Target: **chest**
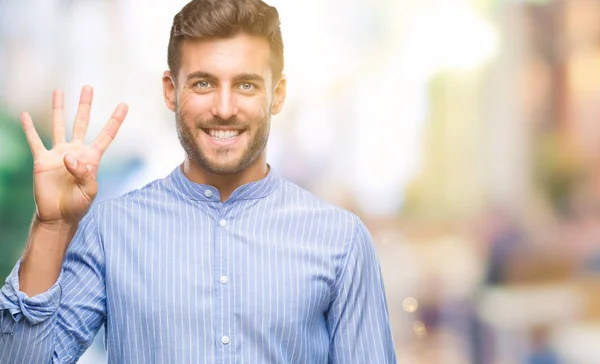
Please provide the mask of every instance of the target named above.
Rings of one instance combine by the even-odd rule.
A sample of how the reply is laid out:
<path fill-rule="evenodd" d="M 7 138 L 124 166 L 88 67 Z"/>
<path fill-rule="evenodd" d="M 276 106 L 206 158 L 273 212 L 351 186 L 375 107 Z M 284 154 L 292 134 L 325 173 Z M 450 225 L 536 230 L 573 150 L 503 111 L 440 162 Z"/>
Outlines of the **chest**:
<path fill-rule="evenodd" d="M 117 332 L 135 332 L 150 336 L 158 334 L 173 337 L 214 339 L 225 333 L 254 337 L 275 331 L 282 338 L 295 336 L 301 327 L 316 323 L 320 325 L 328 306 L 335 277 L 333 254 L 320 239 L 309 231 L 282 223 L 253 222 L 222 215 L 212 217 L 199 215 L 191 218 L 176 216 L 167 221 L 158 221 L 154 224 L 142 224 L 134 220 L 126 222 L 107 246 L 107 300 L 110 320 L 124 326 Z"/>

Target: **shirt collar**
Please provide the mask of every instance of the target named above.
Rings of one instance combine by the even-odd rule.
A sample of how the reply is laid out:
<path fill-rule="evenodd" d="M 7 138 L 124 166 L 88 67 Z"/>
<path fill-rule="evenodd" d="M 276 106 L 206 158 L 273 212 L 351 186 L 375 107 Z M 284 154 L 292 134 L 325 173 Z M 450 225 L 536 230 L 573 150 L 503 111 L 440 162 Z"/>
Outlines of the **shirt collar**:
<path fill-rule="evenodd" d="M 220 201 L 220 194 L 217 188 L 211 185 L 195 183 L 188 179 L 183 172 L 179 164 L 171 173 L 168 178 L 174 186 L 177 189 L 192 200 L 217 202 Z M 234 190 L 228 201 L 256 199 L 265 197 L 272 193 L 280 184 L 281 180 L 269 164 L 269 172 L 265 177 L 257 181 L 248 183 L 241 186 Z"/>

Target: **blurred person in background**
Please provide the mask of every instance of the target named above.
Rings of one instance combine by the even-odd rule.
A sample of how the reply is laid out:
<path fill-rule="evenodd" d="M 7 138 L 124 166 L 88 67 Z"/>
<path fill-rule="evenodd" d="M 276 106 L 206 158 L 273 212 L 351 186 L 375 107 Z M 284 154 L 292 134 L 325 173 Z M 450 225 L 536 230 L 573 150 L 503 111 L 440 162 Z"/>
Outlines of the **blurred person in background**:
<path fill-rule="evenodd" d="M 286 97 L 286 80 L 283 74 L 283 47 L 277 10 L 259 0 L 192 0 L 174 18 L 168 50 L 169 71 L 163 74 L 164 101 L 175 114 L 178 135 L 187 158 L 171 174 L 140 189 L 90 207 L 98 192 L 97 173 L 102 155 L 114 139 L 126 115 L 127 105 L 119 105 L 98 137 L 89 145 L 84 144 L 93 96 L 91 86 L 83 87 L 71 142 L 65 141 L 64 96 L 59 90 L 53 94 L 53 148 L 46 150 L 28 114 L 22 114 L 22 124 L 34 157 L 34 193 L 37 209 L 25 251 L 6 281 L 0 295 L 1 324 L 0 359 L 2 363 L 73 363 L 84 353 L 103 323 L 106 328 L 106 344 L 110 363 L 207 363 L 233 361 L 259 363 L 395 363 L 395 357 L 384 290 L 378 261 L 369 232 L 357 216 L 325 202 L 278 176 L 267 163 L 265 147 L 269 136 L 270 117 L 280 112 Z"/>
<path fill-rule="evenodd" d="M 532 337 L 532 351 L 529 355 L 527 362 L 527 364 L 559 364 L 560 362 L 557 354 L 550 344 L 549 329 L 544 327 L 537 327 L 533 330 Z"/>

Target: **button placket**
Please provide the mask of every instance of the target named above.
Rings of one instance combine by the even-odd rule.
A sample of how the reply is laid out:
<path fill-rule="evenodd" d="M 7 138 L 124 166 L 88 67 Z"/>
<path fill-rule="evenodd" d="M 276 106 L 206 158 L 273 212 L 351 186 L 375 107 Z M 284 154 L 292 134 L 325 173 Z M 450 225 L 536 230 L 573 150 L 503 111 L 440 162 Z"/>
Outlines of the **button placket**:
<path fill-rule="evenodd" d="M 229 221 L 226 217 L 228 208 L 224 208 L 219 214 L 217 218 L 217 239 L 219 239 L 220 261 L 218 265 L 219 270 L 214 273 L 218 273 L 216 281 L 221 287 L 221 289 L 217 290 L 220 297 L 220 304 L 228 307 L 227 302 L 232 300 L 228 296 L 232 294 L 228 286 L 230 283 L 228 273 L 230 268 L 229 263 L 230 265 L 231 243 L 228 234 Z M 231 313 L 229 308 L 225 308 L 221 314 L 219 327 L 222 330 L 220 340 L 223 348 L 230 346 L 231 340 L 231 336 L 228 335 L 232 325 L 231 319 L 232 321 Z"/>

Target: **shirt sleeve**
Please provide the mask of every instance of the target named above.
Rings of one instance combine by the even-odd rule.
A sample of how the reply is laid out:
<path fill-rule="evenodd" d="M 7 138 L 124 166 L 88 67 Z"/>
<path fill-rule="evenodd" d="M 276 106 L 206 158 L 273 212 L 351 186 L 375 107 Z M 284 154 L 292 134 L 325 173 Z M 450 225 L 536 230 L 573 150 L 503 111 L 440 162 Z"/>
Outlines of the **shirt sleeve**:
<path fill-rule="evenodd" d="M 105 266 L 104 253 L 97 226 L 94 209 L 82 219 L 78 230 L 68 248 L 58 280 L 47 292 L 31 297 L 20 291 L 18 274 L 20 263 L 19 260 L 0 291 L 0 363 L 22 364 L 39 363 L 52 363 L 56 364 L 75 363 L 92 342 L 97 332 L 105 321 L 106 311 L 105 283 L 104 272 Z"/>
<path fill-rule="evenodd" d="M 336 283 L 333 301 L 327 314 L 327 321 L 330 337 L 329 363 L 334 364 L 342 363 L 347 364 L 358 363 L 389 364 L 396 363 L 396 358 L 383 282 L 379 263 L 370 234 L 363 223 L 359 220 L 355 230 L 353 239 L 345 258 L 345 264 Z"/>

